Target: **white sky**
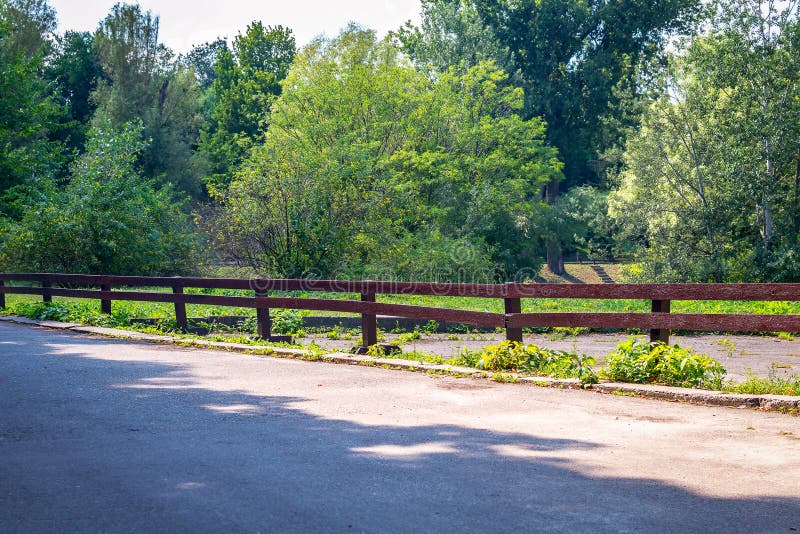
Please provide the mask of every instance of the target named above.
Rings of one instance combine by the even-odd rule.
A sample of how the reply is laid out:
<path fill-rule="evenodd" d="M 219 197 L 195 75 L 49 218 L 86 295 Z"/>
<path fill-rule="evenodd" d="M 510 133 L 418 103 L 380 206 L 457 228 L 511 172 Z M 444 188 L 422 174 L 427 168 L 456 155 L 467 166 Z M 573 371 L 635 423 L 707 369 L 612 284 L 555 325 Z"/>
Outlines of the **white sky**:
<path fill-rule="evenodd" d="M 348 22 L 353 21 L 378 31 L 381 35 L 400 26 L 407 20 L 419 23 L 420 0 L 238 0 L 139 0 L 140 7 L 160 17 L 159 41 L 179 53 L 185 53 L 194 45 L 213 40 L 218 37 L 232 38 L 254 20 L 260 20 L 266 25 L 281 25 L 291 28 L 300 46 L 304 45 L 317 35 L 335 36 Z M 60 32 L 67 30 L 93 31 L 118 0 L 50 0 L 49 4 L 57 10 Z M 128 4 L 136 0 L 127 0 Z"/>

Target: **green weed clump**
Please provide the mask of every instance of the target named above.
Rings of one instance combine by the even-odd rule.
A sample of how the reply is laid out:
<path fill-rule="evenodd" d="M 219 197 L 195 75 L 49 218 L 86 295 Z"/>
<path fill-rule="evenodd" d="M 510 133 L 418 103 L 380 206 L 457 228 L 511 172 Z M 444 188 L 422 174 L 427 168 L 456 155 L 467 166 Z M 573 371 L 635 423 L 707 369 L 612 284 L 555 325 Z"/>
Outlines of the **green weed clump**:
<path fill-rule="evenodd" d="M 755 376 L 752 372 L 748 372 L 748 376 L 745 381 L 737 384 L 729 384 L 724 387 L 724 391 L 735 393 L 750 394 L 757 394 L 788 395 L 793 396 L 800 395 L 800 376 L 793 374 L 788 377 L 778 377 L 776 365 L 772 364 L 767 378 Z"/>
<path fill-rule="evenodd" d="M 726 370 L 715 360 L 709 357 L 693 353 L 688 349 L 682 348 L 677 345 L 672 346 L 661 343 L 652 343 L 632 339 L 621 343 L 606 359 L 606 365 L 600 372 L 601 377 L 620 382 L 643 383 L 657 383 L 671 386 L 714 389 L 720 389 Z"/>
<path fill-rule="evenodd" d="M 565 351 L 553 350 L 539 347 L 533 344 L 526 346 L 518 342 L 505 341 L 495 345 L 485 347 L 483 351 L 477 355 L 467 351 L 462 352 L 460 359 L 462 364 L 469 365 L 481 369 L 495 371 L 516 371 L 521 373 L 558 378 L 579 378 L 586 382 L 596 382 L 596 377 L 592 367 L 595 362 L 593 358 L 586 356 L 580 356 Z"/>

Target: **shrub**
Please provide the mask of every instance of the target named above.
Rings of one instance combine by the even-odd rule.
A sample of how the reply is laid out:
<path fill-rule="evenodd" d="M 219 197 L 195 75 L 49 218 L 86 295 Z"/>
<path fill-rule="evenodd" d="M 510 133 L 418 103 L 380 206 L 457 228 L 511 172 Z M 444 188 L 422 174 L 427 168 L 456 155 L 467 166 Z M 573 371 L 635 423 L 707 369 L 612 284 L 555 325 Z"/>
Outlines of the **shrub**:
<path fill-rule="evenodd" d="M 473 366 L 482 369 L 496 371 L 518 371 L 523 373 L 562 378 L 579 378 L 586 382 L 596 382 L 592 366 L 596 362 L 592 358 L 562 351 L 547 349 L 532 344 L 526 346 L 517 342 L 504 341 L 497 345 L 486 346 Z M 465 351 L 460 357 L 465 360 L 469 353 Z"/>
<path fill-rule="evenodd" d="M 136 160 L 144 146 L 141 123 L 133 123 L 118 131 L 108 128 L 92 129 L 85 153 L 78 159 L 72 169 L 70 182 L 64 189 L 51 184 L 30 200 L 24 215 L 20 221 L 6 221 L 0 225 L 0 269 L 39 272 L 59 272 L 131 275 L 170 275 L 187 274 L 197 270 L 199 238 L 169 187 L 159 188 L 139 175 Z"/>
<path fill-rule="evenodd" d="M 606 365 L 599 373 L 604 378 L 617 381 L 639 383 L 655 383 L 683 387 L 708 387 L 712 389 L 719 389 L 726 371 L 717 361 L 709 357 L 693 353 L 688 349 L 682 348 L 677 345 L 672 346 L 661 343 L 651 343 L 632 339 L 621 343 L 606 359 Z"/>

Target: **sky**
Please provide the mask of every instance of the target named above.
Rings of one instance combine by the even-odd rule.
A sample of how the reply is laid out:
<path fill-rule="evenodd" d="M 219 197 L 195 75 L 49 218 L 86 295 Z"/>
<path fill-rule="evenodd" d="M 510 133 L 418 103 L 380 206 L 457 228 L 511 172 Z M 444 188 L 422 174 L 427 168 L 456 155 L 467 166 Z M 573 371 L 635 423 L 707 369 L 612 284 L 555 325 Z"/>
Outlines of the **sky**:
<path fill-rule="evenodd" d="M 192 46 L 223 37 L 233 38 L 236 34 L 244 31 L 251 21 L 260 20 L 266 25 L 282 25 L 292 30 L 300 47 L 322 33 L 333 38 L 349 22 L 353 21 L 378 31 L 380 35 L 397 28 L 409 19 L 415 23 L 419 23 L 420 0 L 217 0 L 139 0 L 139 6 L 160 17 L 159 41 L 178 53 L 188 52 Z M 93 31 L 118 0 L 50 0 L 49 4 L 57 10 L 60 34 L 66 30 Z"/>

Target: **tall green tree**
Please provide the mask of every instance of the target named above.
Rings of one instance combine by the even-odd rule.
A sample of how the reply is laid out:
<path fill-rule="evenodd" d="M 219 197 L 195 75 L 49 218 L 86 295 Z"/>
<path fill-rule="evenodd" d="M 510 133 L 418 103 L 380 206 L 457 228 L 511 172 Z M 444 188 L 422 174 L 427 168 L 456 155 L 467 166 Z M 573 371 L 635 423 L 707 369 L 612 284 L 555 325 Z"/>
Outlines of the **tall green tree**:
<path fill-rule="evenodd" d="M 506 68 L 511 67 L 511 56 L 507 48 L 500 44 L 492 28 L 486 25 L 480 17 L 475 3 L 469 0 L 448 1 L 434 0 L 421 0 L 421 24 L 417 27 L 409 22 L 392 34 L 404 51 L 420 69 L 440 73 L 449 71 L 451 67 L 458 67 L 463 71 L 483 61 L 491 60 Z"/>
<path fill-rule="evenodd" d="M 34 35 L 34 29 L 48 33 L 54 26 L 45 4 L 4 1 L 0 3 L 0 216 L 20 217 L 22 207 L 19 203 L 26 195 L 25 190 L 35 188 L 38 182 L 48 179 L 56 173 L 63 163 L 62 146 L 50 140 L 51 134 L 57 129 L 62 110 L 55 104 L 41 73 L 49 36 L 44 33 Z M 35 23 L 38 17 L 43 17 L 41 24 Z M 28 7 L 35 10 L 31 13 L 25 11 Z"/>
<path fill-rule="evenodd" d="M 665 82 L 665 94 L 648 109 L 642 130 L 628 142 L 626 168 L 612 203 L 615 215 L 633 233 L 639 233 L 645 246 L 641 258 L 645 273 L 652 278 L 674 280 L 800 280 L 800 261 L 796 249 L 800 234 L 800 30 L 798 4 L 750 0 L 724 0 L 715 5 L 717 12 L 706 35 L 696 37 L 682 56 L 674 59 L 675 68 Z"/>
<path fill-rule="evenodd" d="M 272 104 L 281 92 L 280 82 L 286 77 L 296 52 L 295 40 L 290 30 L 281 26 L 271 27 L 254 21 L 247 28 L 244 34 L 240 34 L 233 40 L 233 51 L 222 50 L 217 54 L 213 82 L 211 86 L 211 108 L 210 119 L 203 128 L 200 146 L 211 165 L 211 174 L 207 181 L 208 189 L 225 188 L 230 181 L 233 173 L 251 146 L 261 141 L 268 124 Z"/>
<path fill-rule="evenodd" d="M 228 50 L 227 40 L 218 37 L 216 40 L 194 46 L 187 55 L 181 59 L 185 65 L 194 69 L 198 82 L 203 89 L 209 89 L 216 78 L 215 70 L 218 59 L 220 53 Z"/>
<path fill-rule="evenodd" d="M 76 152 L 82 149 L 86 141 L 86 135 L 96 107 L 92 99 L 92 95 L 102 74 L 101 68 L 97 61 L 97 54 L 92 33 L 67 31 L 64 35 L 56 38 L 54 49 L 45 67 L 45 78 L 54 85 L 55 99 L 65 110 L 62 126 L 55 136 L 65 143 L 65 147 L 71 152 Z"/>
<path fill-rule="evenodd" d="M 622 142 L 624 129 L 635 123 L 637 96 L 640 88 L 638 70 L 659 55 L 668 35 L 690 29 L 700 4 L 700 0 L 625 0 L 614 2 L 603 0 L 425 0 L 421 30 L 400 32 L 407 49 L 420 63 L 428 62 L 441 69 L 447 62 L 442 53 L 454 54 L 448 61 L 454 66 L 487 57 L 496 59 L 526 91 L 525 117 L 541 116 L 548 123 L 548 138 L 557 147 L 565 164 L 563 184 L 553 180 L 547 187 L 546 197 L 551 204 L 556 204 L 560 190 L 587 183 L 600 184 L 605 163 L 603 153 Z M 563 272 L 559 239 L 554 239 L 548 251 L 548 263 L 552 272 Z"/>
<path fill-rule="evenodd" d="M 103 75 L 92 97 L 97 105 L 93 125 L 98 126 L 107 122 L 117 127 L 136 119 L 143 120 L 146 137 L 152 141 L 141 155 L 145 175 L 165 183 L 173 183 L 182 191 L 195 196 L 200 195 L 200 164 L 193 152 L 202 118 L 200 112 L 197 84 L 192 71 L 174 62 L 172 52 L 158 41 L 159 19 L 137 5 L 117 4 L 100 24 L 95 34 L 95 42 Z"/>
<path fill-rule="evenodd" d="M 11 25 L 4 46 L 9 54 L 16 56 L 32 57 L 47 55 L 57 26 L 56 12 L 49 4 L 47 0 L 0 0 L 0 17 Z"/>
<path fill-rule="evenodd" d="M 542 253 L 537 227 L 542 208 L 540 187 L 560 172 L 555 150 L 544 142 L 544 124 L 540 119 L 525 121 L 518 116 L 524 102 L 522 89 L 507 86 L 507 75 L 491 63 L 482 63 L 463 73 L 446 73 L 434 81 L 412 67 L 389 42 L 376 40 L 374 32 L 351 26 L 335 40 L 318 40 L 301 52 L 284 84 L 284 91 L 274 105 L 264 143 L 254 149 L 223 199 L 221 238 L 230 255 L 268 275 L 297 276 L 310 269 L 326 276 L 369 276 L 419 278 L 492 278 L 497 270 L 509 271 L 536 266 Z"/>

